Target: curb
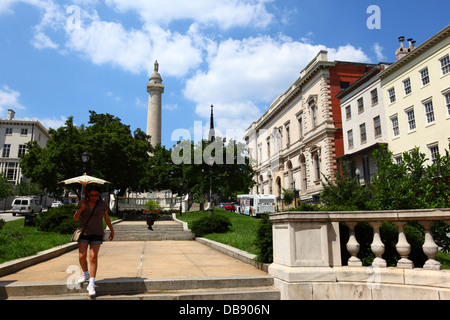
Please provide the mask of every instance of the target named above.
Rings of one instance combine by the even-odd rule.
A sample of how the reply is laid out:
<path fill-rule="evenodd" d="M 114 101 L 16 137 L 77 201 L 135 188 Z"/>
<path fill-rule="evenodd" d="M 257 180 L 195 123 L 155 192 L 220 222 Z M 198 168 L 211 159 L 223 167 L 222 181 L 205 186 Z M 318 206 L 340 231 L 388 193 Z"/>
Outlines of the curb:
<path fill-rule="evenodd" d="M 0 277 L 10 274 L 31 266 L 51 259 L 78 248 L 78 243 L 71 242 L 63 245 L 59 246 L 40 252 L 35 255 L 10 261 L 0 264 Z"/>
<path fill-rule="evenodd" d="M 256 255 L 247 252 L 233 247 L 228 245 L 204 238 L 196 238 L 195 240 L 216 250 L 222 253 L 239 260 L 245 263 L 252 265 L 257 268 L 263 271 L 268 272 L 269 264 L 256 261 Z"/>
<path fill-rule="evenodd" d="M 39 252 L 35 255 L 14 260 L 5 262 L 0 265 L 0 277 L 13 273 L 23 269 L 34 265 L 51 259 L 59 256 L 65 253 L 69 252 L 78 248 L 78 243 L 74 242 L 70 242 L 63 245 L 55 247 Z M 123 220 L 116 220 L 111 223 L 113 224 L 117 223 Z M 106 229 L 109 230 L 108 226 Z"/>

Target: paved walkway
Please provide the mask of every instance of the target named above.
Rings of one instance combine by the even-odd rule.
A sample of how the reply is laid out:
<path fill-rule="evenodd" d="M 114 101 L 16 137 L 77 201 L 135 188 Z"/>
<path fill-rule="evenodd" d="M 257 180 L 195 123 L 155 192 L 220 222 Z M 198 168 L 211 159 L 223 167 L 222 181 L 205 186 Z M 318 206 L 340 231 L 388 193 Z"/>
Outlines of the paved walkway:
<path fill-rule="evenodd" d="M 267 273 L 251 265 L 229 256 L 196 241 L 105 241 L 99 251 L 99 263 L 96 280 L 126 278 L 146 278 L 153 279 L 213 277 L 267 275 Z M 66 282 L 69 276 L 73 277 L 74 271 L 79 271 L 78 256 L 78 250 L 74 250 L 55 258 L 26 268 L 15 273 L 0 277 L 0 282 Z"/>

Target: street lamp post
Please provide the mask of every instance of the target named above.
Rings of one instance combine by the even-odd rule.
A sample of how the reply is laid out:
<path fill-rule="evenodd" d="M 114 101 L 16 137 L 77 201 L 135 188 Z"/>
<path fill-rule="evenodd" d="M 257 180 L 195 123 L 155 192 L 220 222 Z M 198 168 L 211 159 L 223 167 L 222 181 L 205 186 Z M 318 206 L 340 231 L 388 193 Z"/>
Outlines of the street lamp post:
<path fill-rule="evenodd" d="M 81 157 L 83 164 L 83 170 L 85 174 L 86 172 L 86 166 L 89 160 L 89 153 L 85 151 L 85 152 L 82 153 Z"/>
<path fill-rule="evenodd" d="M 82 153 L 81 157 L 83 165 L 83 170 L 86 175 L 86 167 L 89 160 L 89 153 L 85 151 L 85 152 Z M 83 200 L 84 199 L 84 195 L 85 191 L 84 188 L 84 184 L 82 184 L 81 196 Z"/>
<path fill-rule="evenodd" d="M 359 185 L 360 183 L 360 171 L 358 167 L 355 172 L 355 173 L 357 177 L 357 181 Z"/>

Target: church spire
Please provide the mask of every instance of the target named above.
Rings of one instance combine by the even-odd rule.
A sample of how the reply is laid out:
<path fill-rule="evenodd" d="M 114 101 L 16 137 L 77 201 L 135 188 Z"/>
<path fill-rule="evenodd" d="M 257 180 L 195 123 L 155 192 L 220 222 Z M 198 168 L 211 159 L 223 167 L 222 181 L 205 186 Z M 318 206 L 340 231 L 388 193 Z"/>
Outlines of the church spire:
<path fill-rule="evenodd" d="M 213 108 L 215 106 L 211 105 L 211 110 L 210 123 L 210 127 L 208 140 L 211 142 L 212 142 L 216 139 L 215 138 L 214 121 Z"/>

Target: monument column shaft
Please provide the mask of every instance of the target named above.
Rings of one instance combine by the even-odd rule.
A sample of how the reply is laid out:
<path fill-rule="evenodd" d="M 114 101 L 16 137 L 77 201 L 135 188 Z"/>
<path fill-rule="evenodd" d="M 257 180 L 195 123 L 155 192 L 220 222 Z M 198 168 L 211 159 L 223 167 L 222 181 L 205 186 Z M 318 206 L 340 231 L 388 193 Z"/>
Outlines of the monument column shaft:
<path fill-rule="evenodd" d="M 148 88 L 149 97 L 148 102 L 148 106 L 147 129 L 147 135 L 151 135 L 151 145 L 155 146 L 161 142 L 161 123 L 162 113 L 161 111 L 162 99 L 161 95 L 163 91 L 161 90 L 152 90 L 152 88 Z"/>
<path fill-rule="evenodd" d="M 148 106 L 147 125 L 147 129 L 146 133 L 151 137 L 150 139 L 151 145 L 156 146 L 157 144 L 161 144 L 161 120 L 162 114 L 161 110 L 162 106 L 162 93 L 164 93 L 164 86 L 162 83 L 162 78 L 158 72 L 159 68 L 159 65 L 157 61 L 155 61 L 154 66 L 154 71 L 149 80 L 147 84 L 147 92 L 149 93 Z"/>

